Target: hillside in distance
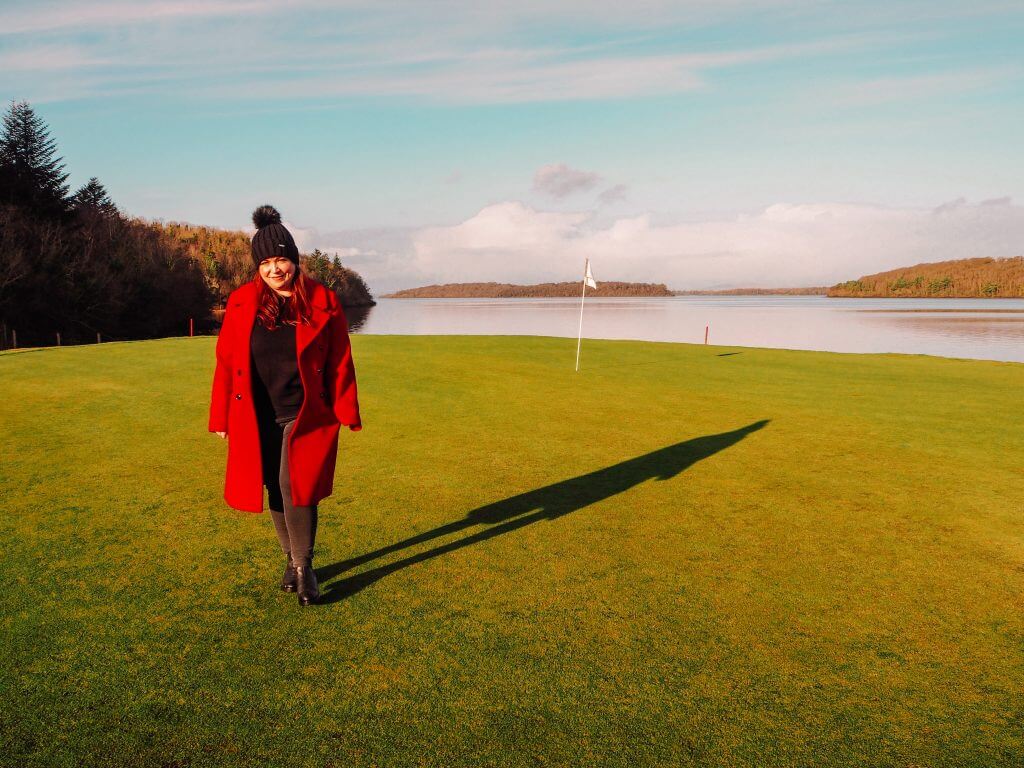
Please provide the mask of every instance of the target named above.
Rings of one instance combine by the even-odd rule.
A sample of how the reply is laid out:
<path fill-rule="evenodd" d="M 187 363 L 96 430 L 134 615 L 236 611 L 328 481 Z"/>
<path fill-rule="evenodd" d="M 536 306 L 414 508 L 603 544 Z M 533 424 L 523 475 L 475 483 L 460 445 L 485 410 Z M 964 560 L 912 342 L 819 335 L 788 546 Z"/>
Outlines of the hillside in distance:
<path fill-rule="evenodd" d="M 459 283 L 432 285 L 398 291 L 384 296 L 384 298 L 528 298 L 551 297 L 578 297 L 581 293 L 581 281 L 522 285 L 493 282 Z M 607 281 L 598 283 L 598 289 L 587 289 L 587 295 L 597 297 L 666 297 L 674 295 L 664 284 L 638 283 Z"/>
<path fill-rule="evenodd" d="M 723 295 L 732 296 L 762 296 L 785 295 L 816 295 L 821 296 L 826 295 L 829 288 L 822 286 L 820 287 L 776 288 L 740 288 L 709 290 L 681 290 L 673 291 L 674 295 L 685 296 L 719 296 Z"/>
<path fill-rule="evenodd" d="M 1004 258 L 975 258 L 920 264 L 865 276 L 833 286 L 827 290 L 830 297 L 889 298 L 898 297 L 933 298 L 1024 298 L 1024 256 Z"/>

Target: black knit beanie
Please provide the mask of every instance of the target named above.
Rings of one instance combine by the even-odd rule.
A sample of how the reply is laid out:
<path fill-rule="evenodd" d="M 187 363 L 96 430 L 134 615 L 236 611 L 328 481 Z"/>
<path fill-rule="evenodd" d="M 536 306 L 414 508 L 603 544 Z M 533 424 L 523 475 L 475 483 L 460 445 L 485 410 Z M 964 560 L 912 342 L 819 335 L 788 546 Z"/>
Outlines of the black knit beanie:
<path fill-rule="evenodd" d="M 272 205 L 263 205 L 254 210 L 252 217 L 253 223 L 257 230 L 252 239 L 251 245 L 254 263 L 258 267 L 262 260 L 277 256 L 283 256 L 299 266 L 299 253 L 291 234 L 281 223 L 281 215 Z"/>

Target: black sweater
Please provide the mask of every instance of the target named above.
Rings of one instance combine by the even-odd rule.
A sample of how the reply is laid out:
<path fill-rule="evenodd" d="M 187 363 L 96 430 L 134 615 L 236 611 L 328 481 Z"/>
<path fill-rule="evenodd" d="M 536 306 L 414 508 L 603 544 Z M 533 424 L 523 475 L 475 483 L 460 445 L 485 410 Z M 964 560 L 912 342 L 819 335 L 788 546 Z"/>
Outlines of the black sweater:
<path fill-rule="evenodd" d="M 297 417 L 304 398 L 304 393 L 297 363 L 295 325 L 279 325 L 272 331 L 266 330 L 258 320 L 254 323 L 251 340 L 254 401 L 264 416 L 273 415 L 275 421 L 280 424 Z"/>

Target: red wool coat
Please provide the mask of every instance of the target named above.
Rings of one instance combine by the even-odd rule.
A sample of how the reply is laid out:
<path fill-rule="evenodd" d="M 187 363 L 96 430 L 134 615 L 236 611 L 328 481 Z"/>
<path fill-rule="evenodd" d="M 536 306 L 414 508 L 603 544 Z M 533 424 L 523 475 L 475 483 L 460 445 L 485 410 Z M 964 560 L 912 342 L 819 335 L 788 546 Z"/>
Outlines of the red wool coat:
<path fill-rule="evenodd" d="M 340 427 L 344 425 L 353 430 L 361 429 L 355 374 L 346 318 L 336 294 L 315 281 L 310 325 L 300 324 L 296 326 L 296 352 L 304 399 L 289 438 L 289 465 L 293 505 L 309 506 L 332 494 Z M 216 347 L 216 368 L 213 380 L 208 431 L 228 433 L 228 452 L 224 499 L 235 509 L 256 513 L 263 512 L 263 476 L 259 434 L 252 392 L 250 338 L 257 311 L 257 286 L 250 282 L 240 287 L 230 295 Z"/>

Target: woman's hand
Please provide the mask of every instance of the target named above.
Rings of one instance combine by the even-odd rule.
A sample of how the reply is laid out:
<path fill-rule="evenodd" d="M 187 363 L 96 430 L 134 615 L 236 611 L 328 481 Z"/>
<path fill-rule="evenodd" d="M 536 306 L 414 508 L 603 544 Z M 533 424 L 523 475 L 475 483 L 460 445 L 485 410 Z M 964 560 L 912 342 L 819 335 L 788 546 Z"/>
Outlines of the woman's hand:
<path fill-rule="evenodd" d="M 223 439 L 227 439 L 227 432 L 222 431 L 218 431 L 214 433 Z"/>

